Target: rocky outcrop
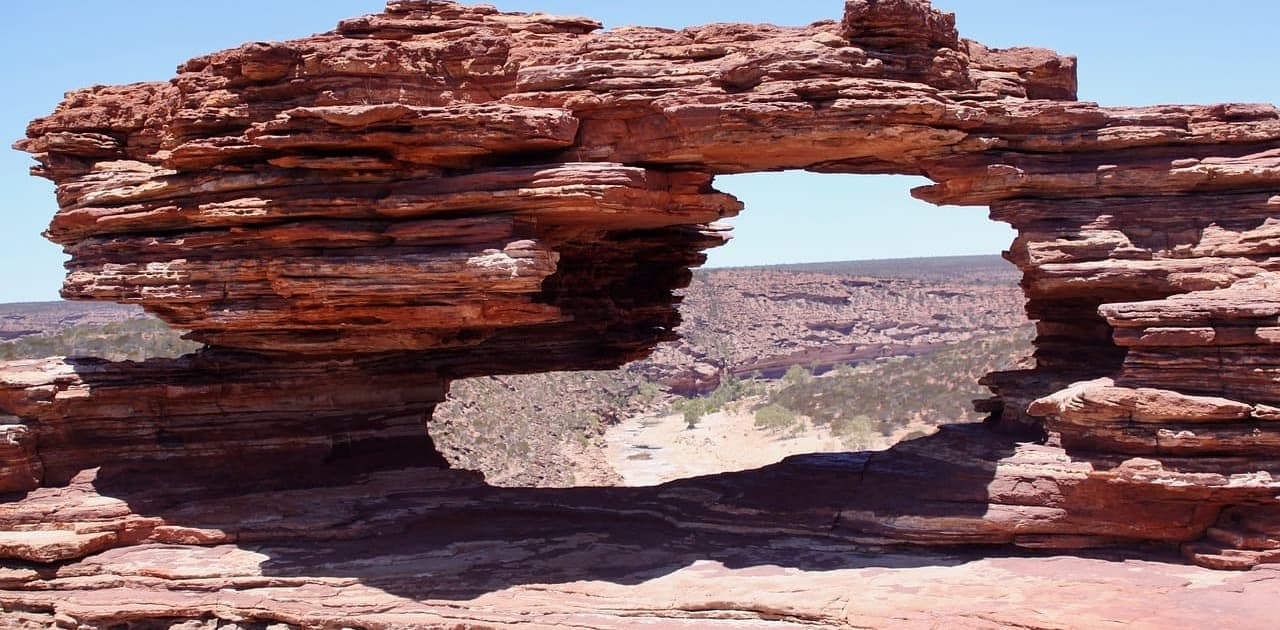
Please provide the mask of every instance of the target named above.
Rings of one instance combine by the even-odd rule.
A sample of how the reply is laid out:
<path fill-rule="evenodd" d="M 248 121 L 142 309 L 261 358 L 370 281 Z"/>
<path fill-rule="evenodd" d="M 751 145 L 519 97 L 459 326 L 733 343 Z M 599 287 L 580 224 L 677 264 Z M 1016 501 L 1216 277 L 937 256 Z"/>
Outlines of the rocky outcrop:
<path fill-rule="evenodd" d="M 382 581 L 338 562 L 350 552 L 374 567 L 404 539 L 455 541 L 449 534 L 492 523 L 506 537 L 535 537 L 543 524 L 581 515 L 581 526 L 641 517 L 687 532 L 728 532 L 882 544 L 983 544 L 1062 549 L 1146 542 L 1185 546 L 1188 557 L 1212 566 L 1244 568 L 1272 558 L 1276 461 L 1269 424 L 1279 405 L 1270 348 L 1277 314 L 1269 298 L 1278 245 L 1271 232 L 1280 180 L 1280 112 L 1265 104 L 1110 108 L 1074 101 L 1074 60 L 1040 49 L 993 50 L 958 37 L 953 19 L 922 0 L 848 0 L 843 19 L 794 28 L 723 23 L 678 31 L 631 27 L 602 31 L 589 19 L 516 14 L 431 0 L 395 0 L 383 14 L 344 21 L 334 32 L 292 42 L 251 44 L 188 61 L 172 81 L 75 91 L 20 144 L 56 184 L 60 208 L 47 234 L 72 254 L 64 296 L 138 304 L 212 348 L 190 359 L 119 366 L 60 360 L 7 367 L 0 375 L 0 411 L 5 412 L 4 487 L 10 491 L 0 555 L 9 558 L 0 604 L 33 623 L 108 625 L 154 618 L 256 624 L 390 623 L 371 601 L 302 614 L 263 604 L 266 594 L 233 604 L 208 592 L 245 591 L 245 582 L 209 582 L 210 575 L 236 575 L 293 600 L 327 597 L 334 583 L 315 579 L 330 570 L 430 601 L 426 577 Z M 403 476 L 434 454 L 424 432 L 413 431 L 450 379 L 471 375 L 617 366 L 674 337 L 677 290 L 725 233 L 713 224 L 742 206 L 712 188 L 714 175 L 789 168 L 822 172 L 917 174 L 934 181 L 914 194 L 937 204 L 985 205 L 1020 232 L 1008 256 L 1023 272 L 1028 314 L 1038 325 L 1036 369 L 991 376 L 993 424 L 1043 440 L 1031 446 L 980 431 L 950 432 L 882 455 L 796 461 L 743 477 L 712 477 L 653 490 L 510 495 L 480 489 L 465 473 L 430 472 L 420 493 Z M 284 543 L 301 550 L 304 560 L 272 559 Z M 349 511 L 332 511 L 352 494 L 367 498 Z M 119 600 L 148 602 L 121 614 Z M 476 595 L 443 589 L 445 600 Z"/>
<path fill-rule="evenodd" d="M 360 452 L 394 454 L 421 451 L 420 463 L 440 463 L 425 432 L 424 420 L 445 394 L 445 384 L 435 373 L 402 360 L 344 360 L 266 361 L 257 356 L 231 352 L 205 352 L 180 358 L 114 363 L 88 359 L 53 359 L 9 362 L 0 367 L 0 405 L 19 420 L 7 426 L 6 443 L 24 455 L 4 463 L 20 470 L 3 478 L 3 491 L 28 491 L 42 485 L 63 485 L 85 469 L 109 465 L 120 469 L 178 459 L 186 470 L 199 469 L 239 475 L 256 468 L 279 470 Z"/>
<path fill-rule="evenodd" d="M 283 478 L 211 494 L 201 474 L 169 471 L 160 484 L 152 471 L 89 470 L 62 487 L 41 488 L 0 508 L 0 552 L 28 562 L 8 562 L 0 591 L 7 618 L 95 627 L 146 627 L 158 617 L 196 627 L 319 627 L 340 623 L 352 627 L 546 626 L 631 627 L 640 619 L 686 627 L 787 627 L 818 624 L 840 627 L 934 627 L 940 617 L 988 619 L 969 627 L 1000 628 L 1016 621 L 1040 620 L 1029 627 L 1090 627 L 1098 618 L 1146 627 L 1195 627 L 1227 606 L 1236 628 L 1265 628 L 1271 621 L 1263 594 L 1275 590 L 1274 570 L 1241 580 L 1128 556 L 1070 559 L 991 551 L 987 561 L 954 545 L 1009 544 L 1048 550 L 1112 545 L 1118 540 L 1179 540 L 1215 524 L 1216 512 L 1205 499 L 1224 490 L 1226 478 L 1205 476 L 1194 483 L 1173 479 L 1155 462 L 1128 462 L 1107 470 L 1073 460 L 1060 448 L 1018 443 L 972 424 L 945 430 L 935 439 L 904 443 L 885 453 L 796 456 L 764 469 L 703 477 L 646 488 L 494 489 L 473 474 L 409 466 L 289 484 Z M 931 547 L 908 554 L 894 547 L 906 540 Z M 1088 615 L 1072 622 L 1070 610 L 1088 601 Z M 1246 488 L 1226 489 L 1241 499 L 1262 496 Z M 61 530 L 38 530 L 56 512 Z M 1013 592 L 1030 599 L 1028 605 L 1009 603 Z"/>

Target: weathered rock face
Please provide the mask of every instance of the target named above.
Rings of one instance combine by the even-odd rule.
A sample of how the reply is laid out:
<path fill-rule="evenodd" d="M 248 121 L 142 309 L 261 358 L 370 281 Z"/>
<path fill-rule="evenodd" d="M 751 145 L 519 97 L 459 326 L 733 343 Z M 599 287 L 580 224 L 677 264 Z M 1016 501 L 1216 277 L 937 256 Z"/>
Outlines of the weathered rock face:
<path fill-rule="evenodd" d="M 800 456 L 763 469 L 687 480 L 650 488 L 513 489 L 486 487 L 476 475 L 429 469 L 383 470 L 301 490 L 257 485 L 253 492 L 208 493 L 206 484 L 187 475 L 123 478 L 90 471 L 64 487 L 42 488 L 0 510 L 0 551 L 32 561 L 7 563 L 0 589 L 5 621 L 26 621 L 30 627 L 151 628 L 186 622 L 188 628 L 366 628 L 543 627 L 634 628 L 638 622 L 676 628 L 936 628 L 940 618 L 964 628 L 1089 628 L 1119 623 L 1138 628 L 1201 628 L 1227 618 L 1232 628 L 1264 630 L 1275 623 L 1271 603 L 1280 575 L 1274 568 L 1237 576 L 1106 553 L 1095 558 L 1035 557 L 987 552 L 987 559 L 957 548 L 894 550 L 883 545 L 909 537 L 925 543 L 1010 539 L 1016 525 L 1021 542 L 1044 541 L 1062 510 L 1040 509 L 1034 519 L 1010 506 L 989 512 L 987 484 L 1006 507 L 1020 497 L 1060 492 L 1072 502 L 1131 500 L 1136 511 L 1086 511 L 1056 526 L 1070 530 L 1088 522 L 1121 535 L 1180 537 L 1212 522 L 1212 508 L 1191 522 L 1181 514 L 1213 491 L 1193 486 L 1148 489 L 1158 471 L 1131 469 L 1090 479 L 1088 467 L 1049 447 L 1002 444 L 980 429 L 945 433 L 938 441 L 908 443 L 886 454 Z M 48 513 L 57 513 L 63 530 L 31 532 Z M 898 515 L 869 530 L 877 513 Z"/>
<path fill-rule="evenodd" d="M 1280 413 L 1276 214 L 1280 206 L 1280 111 L 1264 104 L 1106 108 L 1074 101 L 1074 60 L 1040 49 L 993 50 L 957 36 L 953 19 L 922 0 L 848 0 L 843 19 L 800 28 L 723 24 L 683 30 L 625 28 L 603 31 L 589 19 L 516 14 L 437 1 L 398 0 L 382 14 L 345 21 L 332 33 L 285 43 L 255 43 L 188 61 L 172 81 L 76 91 L 19 144 L 56 184 L 60 209 L 47 234 L 72 254 L 64 296 L 138 304 L 214 348 L 190 359 L 130 365 L 51 361 L 0 370 L 0 410 L 7 414 L 0 486 L 15 493 L 5 507 L 3 556 L 51 566 L 10 568 L 0 605 L 54 616 L 73 575 L 103 570 L 74 561 L 109 547 L 164 543 L 215 544 L 412 532 L 435 509 L 446 531 L 483 518 L 521 517 L 461 491 L 431 489 L 330 522 L 286 507 L 267 520 L 238 524 L 248 495 L 287 507 L 300 491 L 314 499 L 406 492 L 398 471 L 435 455 L 419 425 L 451 377 L 616 366 L 673 337 L 677 290 L 725 234 L 712 223 L 741 209 L 738 201 L 711 188 L 714 175 L 789 168 L 826 172 L 919 174 L 936 182 L 914 194 L 934 203 L 984 205 L 1020 232 L 1008 256 L 1023 271 L 1028 313 L 1039 324 L 1036 370 L 991 375 L 993 424 L 1041 434 L 1043 446 L 968 431 L 922 441 L 880 456 L 768 469 L 747 482 L 714 478 L 657 491 L 663 520 L 696 529 L 827 536 L 834 524 L 843 542 L 980 543 L 1068 549 L 1141 542 L 1186 543 L 1187 556 L 1214 567 L 1245 567 L 1274 558 Z M 143 606 L 122 617 L 77 602 L 76 616 L 102 625 L 155 617 L 323 623 L 192 597 L 187 608 Z M 523 510 L 614 519 L 653 498 L 599 493 L 530 496 Z M 189 507 L 143 481 L 162 472 L 180 479 Z M 284 469 L 290 481 L 272 486 L 263 471 Z"/>
<path fill-rule="evenodd" d="M 258 467 L 278 470 L 359 452 L 405 453 L 419 451 L 418 464 L 439 465 L 423 423 L 435 404 L 444 399 L 445 384 L 435 373 L 407 363 L 401 358 L 388 360 L 264 361 L 260 357 L 231 352 L 206 352 L 177 359 L 114 363 L 85 359 L 55 359 L 11 362 L 0 366 L 0 404 L 21 421 L 7 426 L 7 446 L 24 454 L 4 462 L 23 471 L 4 476 L 2 491 L 29 490 L 40 485 L 62 485 L 85 469 L 106 465 L 121 469 L 179 458 L 185 468 L 245 474 Z"/>

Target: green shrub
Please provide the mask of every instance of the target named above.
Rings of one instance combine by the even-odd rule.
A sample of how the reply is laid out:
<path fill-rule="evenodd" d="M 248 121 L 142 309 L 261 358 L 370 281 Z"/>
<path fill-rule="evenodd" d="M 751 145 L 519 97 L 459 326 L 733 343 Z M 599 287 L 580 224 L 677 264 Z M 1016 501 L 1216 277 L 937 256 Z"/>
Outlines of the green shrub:
<path fill-rule="evenodd" d="M 810 383 L 813 379 L 813 375 L 811 371 L 799 365 L 792 365 L 782 377 L 782 381 L 785 385 L 792 386 L 802 385 Z"/>
<path fill-rule="evenodd" d="M 687 429 L 691 430 L 696 428 L 702 418 L 705 414 L 701 412 L 699 408 L 695 407 L 688 407 L 683 413 L 683 418 L 686 423 Z"/>
<path fill-rule="evenodd" d="M 833 435 L 837 436 L 845 447 L 854 450 L 867 448 L 879 431 L 873 426 L 873 420 L 868 415 L 860 414 L 850 417 L 839 417 L 832 420 L 830 429 Z"/>
<path fill-rule="evenodd" d="M 793 427 L 798 421 L 797 415 L 793 411 L 775 403 L 771 403 L 754 410 L 754 424 L 756 428 L 772 431 L 779 431 Z"/>
<path fill-rule="evenodd" d="M 719 406 L 710 398 L 692 398 L 690 399 L 678 399 L 673 405 L 673 411 L 681 413 L 686 424 L 689 429 L 695 428 L 701 419 L 705 416 L 719 410 Z"/>

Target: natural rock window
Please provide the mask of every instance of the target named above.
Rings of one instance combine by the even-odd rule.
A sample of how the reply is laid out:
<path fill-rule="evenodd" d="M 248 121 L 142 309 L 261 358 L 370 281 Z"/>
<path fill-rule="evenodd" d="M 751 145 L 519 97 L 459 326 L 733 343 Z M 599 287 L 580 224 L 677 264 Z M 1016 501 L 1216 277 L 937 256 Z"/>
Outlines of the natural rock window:
<path fill-rule="evenodd" d="M 608 523 L 621 549 L 663 549 L 674 540 L 733 565 L 744 538 L 795 537 L 848 552 L 857 545 L 957 544 L 1076 550 L 1099 546 L 1178 545 L 1190 560 L 1220 569 L 1276 561 L 1279 383 L 1276 211 L 1280 197 L 1280 113 L 1271 105 L 1104 107 L 1075 100 L 1075 59 L 1037 48 L 994 50 L 958 36 L 953 18 L 921 0 L 848 0 L 842 19 L 798 28 L 719 24 L 679 31 L 639 28 L 604 30 L 592 19 L 504 13 L 432 0 L 395 0 L 383 14 L 345 20 L 330 34 L 281 43 L 251 44 L 186 61 L 171 81 L 76 90 L 18 144 L 56 184 L 60 209 L 47 234 L 70 253 L 65 297 L 135 303 L 211 347 L 195 356 L 134 364 L 57 358 L 0 365 L 1 557 L 14 561 L 4 597 L 41 622 L 131 623 L 158 609 L 101 605 L 138 598 L 78 587 L 77 576 L 107 575 L 181 608 L 193 617 L 331 625 L 393 609 L 341 598 L 317 614 L 306 591 L 334 571 L 399 592 L 419 609 L 432 591 L 420 578 L 468 565 L 432 561 L 436 533 L 464 550 L 496 524 L 520 524 L 528 534 L 599 540 Z M 1038 330 L 1036 368 L 991 376 L 991 410 L 1020 437 L 968 425 L 884 451 L 798 457 L 755 472 L 710 476 L 652 488 L 558 491 L 489 488 L 467 473 L 443 470 L 423 424 L 451 381 L 469 376 L 617 367 L 677 337 L 674 295 L 724 236 L 710 225 L 741 210 L 739 201 L 714 189 L 716 175 L 781 170 L 919 175 L 933 181 L 915 196 L 933 203 L 986 207 L 1020 233 L 1011 251 Z M 215 592 L 185 584 L 191 567 L 245 580 Z M 382 557 L 392 547 L 431 568 L 385 577 Z M 305 594 L 264 613 L 262 583 Z M 822 563 L 777 548 L 743 563 Z M 488 580 L 528 581 L 511 560 Z M 184 557 L 159 573 L 146 568 L 157 552 Z M 482 594 L 458 586 L 449 597 L 468 601 Z M 355 562 L 330 563 L 341 547 Z"/>

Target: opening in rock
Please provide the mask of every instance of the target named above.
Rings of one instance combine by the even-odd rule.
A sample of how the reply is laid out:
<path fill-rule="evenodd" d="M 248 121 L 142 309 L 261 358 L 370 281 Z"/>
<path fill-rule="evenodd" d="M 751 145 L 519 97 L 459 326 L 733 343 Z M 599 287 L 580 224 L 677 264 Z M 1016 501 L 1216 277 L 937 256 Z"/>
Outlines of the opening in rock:
<path fill-rule="evenodd" d="M 1032 326 L 1026 319 L 1018 269 L 998 255 L 1015 237 L 1006 225 L 990 221 L 981 207 L 937 207 L 911 198 L 909 189 L 929 182 L 919 177 L 825 175 L 791 171 L 718 177 L 715 187 L 738 197 L 747 207 L 732 223 L 734 240 L 711 253 L 707 268 L 696 270 L 681 307 L 680 339 L 660 345 L 651 356 L 617 370 L 489 377 L 453 382 L 450 400 L 435 410 L 430 431 L 456 466 L 482 470 L 491 483 L 502 485 L 648 485 L 683 477 L 754 468 L 800 453 L 875 450 L 937 431 L 938 425 L 982 421 L 973 401 L 992 396 L 978 381 L 990 372 L 1030 367 Z"/>
<path fill-rule="evenodd" d="M 927 178 L 915 176 L 818 174 L 801 171 L 716 176 L 715 187 L 741 199 L 748 208 L 732 221 L 734 238 L 726 246 L 710 250 L 707 268 L 853 260 L 895 259 L 971 255 L 997 255 L 1008 248 L 1016 236 L 1007 224 L 988 220 L 985 207 L 938 206 L 912 198 L 910 189 L 932 183 Z"/>

